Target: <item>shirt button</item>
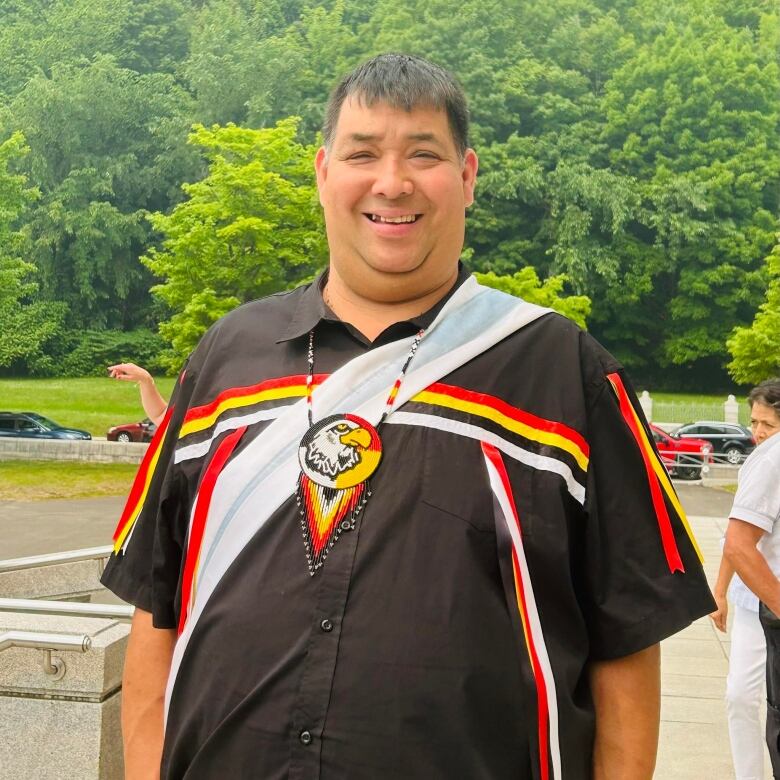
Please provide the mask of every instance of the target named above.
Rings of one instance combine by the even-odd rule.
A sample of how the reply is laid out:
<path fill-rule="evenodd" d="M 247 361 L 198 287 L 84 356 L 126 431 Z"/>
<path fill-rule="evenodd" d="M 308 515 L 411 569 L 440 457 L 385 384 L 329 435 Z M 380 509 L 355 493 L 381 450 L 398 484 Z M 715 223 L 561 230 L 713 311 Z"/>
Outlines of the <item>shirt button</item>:
<path fill-rule="evenodd" d="M 325 619 L 320 622 L 320 627 L 323 632 L 329 632 L 333 630 L 333 623 L 329 619 Z"/>
<path fill-rule="evenodd" d="M 309 730 L 305 730 L 300 732 L 299 736 L 300 742 L 304 745 L 309 745 L 312 741 L 313 737 Z"/>

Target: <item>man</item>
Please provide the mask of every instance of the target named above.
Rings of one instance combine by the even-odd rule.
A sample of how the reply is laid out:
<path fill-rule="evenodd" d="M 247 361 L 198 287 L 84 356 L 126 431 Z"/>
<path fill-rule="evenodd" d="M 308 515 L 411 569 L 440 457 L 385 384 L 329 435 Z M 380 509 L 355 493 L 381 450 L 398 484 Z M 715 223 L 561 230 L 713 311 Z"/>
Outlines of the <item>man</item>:
<path fill-rule="evenodd" d="M 758 698 L 761 687 L 760 671 L 766 658 L 767 713 L 766 738 L 775 778 L 780 775 L 780 632 L 775 615 L 780 614 L 780 523 L 780 436 L 775 435 L 780 432 L 780 379 L 770 379 L 752 389 L 748 399 L 751 409 L 751 426 L 757 445 L 740 470 L 738 486 L 727 529 L 722 562 L 716 588 L 719 609 L 713 618 L 725 628 L 726 604 L 723 594 L 734 571 L 739 575 L 728 592 L 737 610 L 732 631 L 732 649 L 727 696 L 733 757 L 738 778 L 748 780 L 763 776 L 763 754 L 759 740 Z M 775 614 L 761 615 L 765 638 L 759 628 L 759 599 Z M 744 691 L 737 690 L 735 682 L 741 682 Z"/>
<path fill-rule="evenodd" d="M 315 167 L 330 249 L 330 268 L 311 285 L 242 306 L 214 326 L 191 357 L 128 502 L 103 581 L 136 606 L 124 680 L 123 726 L 129 779 L 157 776 L 161 754 L 164 778 L 523 778 L 651 778 L 659 718 L 659 640 L 713 609 L 694 543 L 619 365 L 587 335 L 556 314 L 480 286 L 459 264 L 467 209 L 473 200 L 478 158 L 467 142 L 468 114 L 463 94 L 449 74 L 420 58 L 382 54 L 344 78 L 331 97 Z"/>

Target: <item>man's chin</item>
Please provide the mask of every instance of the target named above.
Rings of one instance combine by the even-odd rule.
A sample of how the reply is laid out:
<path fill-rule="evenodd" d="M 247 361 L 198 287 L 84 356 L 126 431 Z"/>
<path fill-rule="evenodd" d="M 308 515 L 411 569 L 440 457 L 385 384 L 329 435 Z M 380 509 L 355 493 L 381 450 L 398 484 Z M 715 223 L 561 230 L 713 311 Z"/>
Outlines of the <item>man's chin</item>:
<path fill-rule="evenodd" d="M 361 275 L 360 286 L 364 288 L 364 294 L 378 303 L 403 303 L 426 296 L 452 281 L 457 273 L 457 260 L 451 268 L 434 268 L 423 260 L 416 262 L 366 264 L 365 273 Z"/>

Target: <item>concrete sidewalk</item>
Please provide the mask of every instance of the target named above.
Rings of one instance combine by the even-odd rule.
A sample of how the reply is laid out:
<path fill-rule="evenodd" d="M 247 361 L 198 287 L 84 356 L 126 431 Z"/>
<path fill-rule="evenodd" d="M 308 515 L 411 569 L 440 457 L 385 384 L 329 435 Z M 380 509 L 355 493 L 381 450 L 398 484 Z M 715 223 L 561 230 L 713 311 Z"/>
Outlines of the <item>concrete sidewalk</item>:
<path fill-rule="evenodd" d="M 734 776 L 731 760 L 724 700 L 729 648 L 729 635 L 718 632 L 706 616 L 662 644 L 662 716 L 659 754 L 655 780 L 732 780 Z M 688 516 L 705 559 L 705 568 L 710 585 L 714 587 L 721 554 L 720 540 L 727 524 L 727 518 L 699 516 Z M 772 778 L 771 768 L 767 757 L 765 765 L 765 778 Z"/>

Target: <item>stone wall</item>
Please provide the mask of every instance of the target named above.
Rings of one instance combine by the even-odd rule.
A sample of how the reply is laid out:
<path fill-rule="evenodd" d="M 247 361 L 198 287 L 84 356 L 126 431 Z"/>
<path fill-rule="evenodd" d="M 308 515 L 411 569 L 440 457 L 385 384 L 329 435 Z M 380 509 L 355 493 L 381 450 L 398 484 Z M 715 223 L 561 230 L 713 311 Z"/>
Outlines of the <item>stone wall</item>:
<path fill-rule="evenodd" d="M 126 463 L 135 464 L 140 463 L 149 444 L 132 442 L 128 443 L 112 442 L 104 440 L 95 440 L 79 441 L 18 438 L 19 439 L 0 439 L 0 460 L 65 460 L 87 462 L 116 463 Z"/>
<path fill-rule="evenodd" d="M 121 737 L 119 717 L 122 669 L 129 630 L 128 624 L 108 619 L 38 615 L 0 612 L 0 637 L 6 631 L 55 632 L 61 634 L 90 637 L 91 644 L 87 652 L 58 650 L 50 653 L 61 669 L 57 675 L 47 673 L 44 664 L 45 648 L 11 647 L 0 652 L 0 777 L 42 780 L 62 780 L 67 777 L 82 780 L 121 780 L 123 776 Z"/>

